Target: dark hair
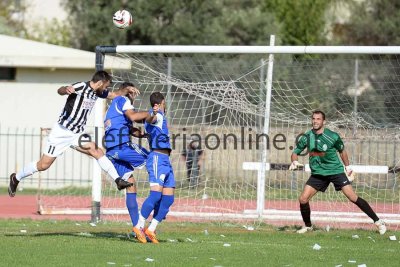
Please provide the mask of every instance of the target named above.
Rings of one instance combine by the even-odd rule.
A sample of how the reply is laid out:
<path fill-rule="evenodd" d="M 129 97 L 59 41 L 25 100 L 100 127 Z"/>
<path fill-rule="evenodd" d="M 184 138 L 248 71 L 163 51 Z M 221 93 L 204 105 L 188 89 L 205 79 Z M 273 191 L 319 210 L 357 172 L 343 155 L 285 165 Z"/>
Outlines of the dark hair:
<path fill-rule="evenodd" d="M 323 111 L 319 110 L 314 110 L 312 113 L 312 115 L 317 114 L 321 114 L 324 121 L 325 119 L 325 113 Z"/>
<path fill-rule="evenodd" d="M 123 89 L 127 87 L 135 87 L 135 85 L 133 83 L 129 82 L 123 82 L 119 87 L 119 89 Z"/>
<path fill-rule="evenodd" d="M 92 78 L 91 81 L 95 82 L 95 83 L 99 81 L 108 81 L 112 82 L 112 78 L 110 74 L 107 72 L 103 70 L 99 71 L 95 72 L 95 73 Z"/>
<path fill-rule="evenodd" d="M 121 90 L 128 87 L 135 87 L 135 85 L 133 83 L 129 82 L 124 82 L 119 86 L 119 90 Z M 130 94 L 129 93 L 128 91 L 126 95 Z"/>
<path fill-rule="evenodd" d="M 161 102 L 165 99 L 162 93 L 158 92 L 155 92 L 150 95 L 150 103 L 153 108 L 155 104 L 161 104 Z"/>

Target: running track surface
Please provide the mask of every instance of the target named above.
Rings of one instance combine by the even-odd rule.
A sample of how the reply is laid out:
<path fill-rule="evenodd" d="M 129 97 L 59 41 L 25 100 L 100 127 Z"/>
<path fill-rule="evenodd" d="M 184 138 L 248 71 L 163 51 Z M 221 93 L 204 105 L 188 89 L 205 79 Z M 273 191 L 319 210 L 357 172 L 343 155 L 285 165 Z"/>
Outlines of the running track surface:
<path fill-rule="evenodd" d="M 50 220 L 48 219 L 61 220 L 90 221 L 90 215 L 42 215 L 38 214 L 37 201 L 36 195 L 21 195 L 11 198 L 7 195 L 0 195 L 0 218 L 5 219 L 18 219 L 27 218 L 35 220 Z M 229 212 L 224 208 L 233 206 L 236 211 L 243 209 L 255 209 L 255 202 L 241 203 L 235 206 L 231 201 L 221 200 L 195 200 L 183 199 L 175 202 L 172 208 L 175 211 L 200 211 L 204 212 L 219 211 Z M 290 202 L 286 201 L 280 201 L 272 202 L 266 202 L 266 209 L 277 209 L 298 210 L 298 206 L 297 201 Z M 346 203 L 335 203 L 335 211 L 349 211 L 349 206 L 351 211 L 360 212 L 356 206 Z M 275 221 L 266 221 L 266 223 L 277 225 L 279 226 L 296 224 L 301 226 L 301 222 Z M 328 211 L 332 209 L 332 203 L 312 203 L 320 210 Z M 388 212 L 388 206 L 384 205 L 372 205 L 378 213 Z M 124 201 L 118 200 L 116 201 L 104 201 L 111 204 L 115 207 L 124 208 L 125 204 Z M 120 215 L 111 217 L 110 219 L 125 221 L 129 221 L 129 215 Z M 90 207 L 90 199 L 79 199 L 80 205 L 82 208 L 82 200 L 85 207 Z M 178 218 L 169 216 L 167 221 L 189 220 L 186 218 Z M 354 225 L 347 225 L 343 224 L 337 225 L 333 224 L 333 226 L 348 228 L 354 228 Z M 74 198 L 67 200 L 63 200 L 73 206 Z M 400 212 L 400 205 L 393 207 L 392 203 L 391 208 Z M 395 230 L 399 229 L 399 225 L 393 225 L 388 227 Z M 372 228 L 373 224 L 361 224 L 366 228 Z M 144 199 L 138 199 L 139 207 L 142 203 Z M 328 225 L 328 223 L 318 223 L 318 226 Z M 59 200 L 53 199 L 54 202 L 59 202 Z M 105 207 L 108 205 L 101 204 Z M 362 225 L 358 224 L 357 227 Z M 50 199 L 46 201 L 52 201 Z"/>

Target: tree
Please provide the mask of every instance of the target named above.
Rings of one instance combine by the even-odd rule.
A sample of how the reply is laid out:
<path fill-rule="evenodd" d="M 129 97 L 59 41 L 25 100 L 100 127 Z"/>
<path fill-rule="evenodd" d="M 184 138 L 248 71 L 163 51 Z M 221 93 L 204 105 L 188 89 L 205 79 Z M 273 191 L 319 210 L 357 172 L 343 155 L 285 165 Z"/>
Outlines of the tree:
<path fill-rule="evenodd" d="M 266 3 L 267 8 L 273 10 L 282 26 L 282 30 L 280 34 L 283 45 L 323 45 L 326 39 L 325 26 L 326 26 L 325 15 L 328 8 L 331 4 L 332 0 L 267 0 Z"/>
<path fill-rule="evenodd" d="M 67 22 L 63 22 L 54 18 L 50 19 L 46 19 L 32 25 L 30 30 L 26 32 L 25 37 L 29 39 L 61 46 L 70 46 L 71 31 Z"/>
<path fill-rule="evenodd" d="M 351 6 L 351 16 L 350 21 L 343 26 L 343 35 L 341 36 L 342 42 L 348 45 L 372 45 L 379 46 L 398 45 L 400 42 L 400 14 L 398 11 L 400 8 L 400 2 L 388 0 L 366 0 Z M 387 118 L 386 123 L 400 124 L 400 119 L 398 115 L 398 91 L 397 89 L 400 82 L 399 72 L 400 66 L 398 55 L 390 55 L 386 56 L 378 55 L 372 56 L 377 60 L 375 64 L 379 64 L 381 72 L 370 73 L 372 86 L 378 95 L 384 96 L 385 115 L 380 118 Z M 375 106 L 377 102 L 372 102 Z"/>
<path fill-rule="evenodd" d="M 345 24 L 342 38 L 344 43 L 351 45 L 398 45 L 400 42 L 400 14 L 398 11 L 400 8 L 400 1 L 384 0 L 366 0 L 352 5 L 350 11 L 352 15 L 349 22 Z"/>
<path fill-rule="evenodd" d="M 25 25 L 25 13 L 29 5 L 22 1 L 4 0 L 0 2 L 0 34 L 22 37 L 23 38 L 59 45 L 68 46 L 70 45 L 70 36 L 69 27 L 65 23 L 55 19 L 47 20 L 46 19 L 36 23 L 32 27 L 28 28 Z"/>
<path fill-rule="evenodd" d="M 25 6 L 21 4 L 17 6 L 15 4 L 16 1 L 12 0 L 2 0 L 0 3 L 0 34 L 12 35 L 17 36 L 23 36 L 25 32 L 24 24 L 24 17 L 23 15 L 26 8 Z"/>
<path fill-rule="evenodd" d="M 73 46 L 82 49 L 93 51 L 96 45 L 138 44 L 147 45 L 157 45 L 162 44 L 167 45 L 243 45 L 268 44 L 269 34 L 277 33 L 278 27 L 273 15 L 269 12 L 265 11 L 258 1 L 254 0 L 238 1 L 221 0 L 215 1 L 187 0 L 153 1 L 140 0 L 136 1 L 127 1 L 122 6 L 114 1 L 100 0 L 87 1 L 81 0 L 66 0 L 65 5 L 70 15 L 74 40 Z M 134 20 L 133 25 L 123 30 L 116 29 L 111 22 L 112 14 L 120 8 L 125 8 L 132 13 Z"/>

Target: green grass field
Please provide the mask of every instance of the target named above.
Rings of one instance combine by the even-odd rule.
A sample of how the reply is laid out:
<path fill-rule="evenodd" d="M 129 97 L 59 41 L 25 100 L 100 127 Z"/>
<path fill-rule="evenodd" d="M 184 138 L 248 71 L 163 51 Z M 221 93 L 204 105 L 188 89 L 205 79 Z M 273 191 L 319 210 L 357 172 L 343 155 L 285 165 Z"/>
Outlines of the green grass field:
<path fill-rule="evenodd" d="M 332 229 L 328 232 L 320 230 L 304 235 L 294 234 L 294 228 L 277 228 L 265 225 L 258 226 L 252 231 L 245 229 L 242 225 L 205 223 L 204 224 L 163 222 L 158 228 L 160 244 L 140 244 L 127 234 L 130 227 L 127 223 L 107 222 L 92 226 L 87 222 L 63 221 L 0 220 L 0 266 L 167 266 L 326 266 L 358 266 L 362 264 L 369 266 L 400 266 L 400 242 L 389 240 L 389 236 L 399 234 L 389 231 L 384 237 L 373 231 L 359 230 L 338 230 Z M 321 246 L 320 250 L 312 249 L 315 244 Z M 360 238 L 353 238 L 356 234 Z"/>

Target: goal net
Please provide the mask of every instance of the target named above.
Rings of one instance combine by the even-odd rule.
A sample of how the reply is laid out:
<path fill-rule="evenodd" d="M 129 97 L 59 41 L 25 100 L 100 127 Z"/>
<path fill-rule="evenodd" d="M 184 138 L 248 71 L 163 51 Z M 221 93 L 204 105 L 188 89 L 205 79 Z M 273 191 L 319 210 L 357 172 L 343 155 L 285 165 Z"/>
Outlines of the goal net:
<path fill-rule="evenodd" d="M 133 104 L 138 111 L 150 109 L 149 97 L 152 92 L 161 91 L 166 97 L 167 107 L 166 111 L 173 149 L 171 158 L 176 180 L 175 201 L 168 217 L 178 220 L 197 221 L 201 220 L 236 221 L 249 224 L 262 222 L 280 225 L 302 224 L 297 198 L 310 174 L 306 164 L 305 171 L 288 171 L 291 152 L 298 136 L 310 128 L 311 110 L 322 109 L 327 115 L 327 127 L 341 134 L 350 157 L 351 165 L 357 174 L 353 187 L 358 195 L 368 201 L 381 218 L 385 219 L 390 227 L 397 229 L 400 224 L 400 196 L 398 183 L 400 163 L 400 117 L 399 100 L 400 92 L 397 87 L 400 82 L 398 56 L 390 47 L 372 49 L 327 47 L 307 53 L 307 47 L 198 47 L 116 46 L 114 53 L 103 53 L 103 60 L 111 69 L 115 89 L 124 81 L 131 81 L 142 91 Z M 372 221 L 342 194 L 330 186 L 325 193 L 319 193 L 310 201 L 313 222 L 319 225 L 329 225 L 333 227 L 370 227 Z M 118 192 L 107 178 L 103 177 L 100 210 L 102 219 L 128 219 L 124 193 Z M 148 194 L 149 190 L 146 169 L 135 171 L 134 175 L 137 180 L 139 207 Z M 146 140 L 133 140 L 148 148 Z M 308 157 L 300 157 L 300 163 L 308 164 Z"/>

